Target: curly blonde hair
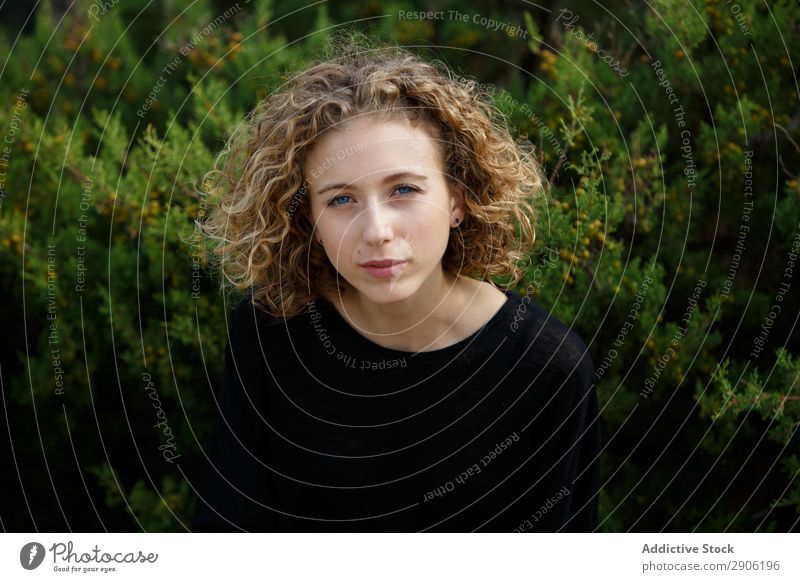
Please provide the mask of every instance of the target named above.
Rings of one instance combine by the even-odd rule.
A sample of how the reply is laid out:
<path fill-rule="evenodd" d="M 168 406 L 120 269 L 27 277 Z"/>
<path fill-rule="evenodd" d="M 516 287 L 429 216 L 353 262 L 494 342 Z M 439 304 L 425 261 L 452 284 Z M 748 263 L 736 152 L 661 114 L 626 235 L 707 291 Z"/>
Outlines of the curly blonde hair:
<path fill-rule="evenodd" d="M 205 221 L 194 222 L 209 244 L 209 262 L 222 273 L 224 286 L 241 291 L 251 290 L 253 304 L 275 317 L 291 317 L 323 294 L 345 293 L 346 288 L 323 250 L 314 240 L 304 173 L 304 159 L 319 137 L 355 116 L 373 113 L 389 118 L 403 118 L 433 132 L 448 185 L 463 185 L 465 213 L 459 236 L 451 236 L 441 264 L 445 271 L 477 278 L 510 275 L 512 286 L 525 275 L 518 263 L 527 258 L 535 240 L 533 198 L 544 186 L 544 178 L 534 156 L 534 146 L 526 139 L 514 140 L 490 95 L 474 81 L 456 77 L 444 64 L 426 61 L 400 47 L 388 45 L 373 46 L 361 33 L 349 32 L 332 40 L 325 56 L 260 103 L 231 136 L 226 147 L 204 179 L 204 191 L 212 193 L 215 202 Z"/>

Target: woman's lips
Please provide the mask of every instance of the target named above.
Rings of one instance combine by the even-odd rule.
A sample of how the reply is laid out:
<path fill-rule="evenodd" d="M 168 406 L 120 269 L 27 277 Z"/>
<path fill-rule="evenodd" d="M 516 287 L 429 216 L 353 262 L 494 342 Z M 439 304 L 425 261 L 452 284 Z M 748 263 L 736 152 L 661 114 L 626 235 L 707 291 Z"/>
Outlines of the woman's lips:
<path fill-rule="evenodd" d="M 376 278 L 390 278 L 399 274 L 405 267 L 408 262 L 407 260 L 405 261 L 400 261 L 394 262 L 389 266 L 380 266 L 362 265 L 368 274 Z"/>

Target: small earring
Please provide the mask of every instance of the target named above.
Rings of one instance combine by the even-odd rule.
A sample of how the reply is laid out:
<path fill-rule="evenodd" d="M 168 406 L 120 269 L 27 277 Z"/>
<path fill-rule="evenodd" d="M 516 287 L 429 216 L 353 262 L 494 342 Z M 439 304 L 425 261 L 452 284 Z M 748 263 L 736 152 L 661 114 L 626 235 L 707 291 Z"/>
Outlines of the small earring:
<path fill-rule="evenodd" d="M 456 218 L 454 218 L 455 225 L 458 226 L 460 221 L 460 219 Z"/>

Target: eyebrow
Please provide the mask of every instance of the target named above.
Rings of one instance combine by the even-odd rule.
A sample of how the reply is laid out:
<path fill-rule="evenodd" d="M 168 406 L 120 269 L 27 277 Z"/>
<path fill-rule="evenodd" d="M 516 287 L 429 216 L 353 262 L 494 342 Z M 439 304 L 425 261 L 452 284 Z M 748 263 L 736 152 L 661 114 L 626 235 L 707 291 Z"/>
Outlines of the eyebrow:
<path fill-rule="evenodd" d="M 421 175 L 406 171 L 402 171 L 390 175 L 384 178 L 381 183 L 384 184 L 399 179 L 406 178 L 410 178 L 423 181 L 427 181 L 427 176 Z M 321 189 L 317 194 L 317 197 L 332 189 L 341 189 L 352 188 L 352 184 L 337 183 L 335 184 L 331 184 Z"/>

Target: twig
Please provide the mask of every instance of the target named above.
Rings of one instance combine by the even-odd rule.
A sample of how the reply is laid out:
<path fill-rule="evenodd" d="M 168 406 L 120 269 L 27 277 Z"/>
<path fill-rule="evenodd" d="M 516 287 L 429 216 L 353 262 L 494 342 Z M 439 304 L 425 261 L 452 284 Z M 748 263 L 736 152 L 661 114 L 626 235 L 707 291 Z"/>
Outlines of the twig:
<path fill-rule="evenodd" d="M 800 153 L 800 146 L 794 141 L 786 128 L 779 124 L 774 124 L 776 128 L 781 129 L 779 130 L 783 131 L 787 138 L 790 142 L 794 146 L 798 153 Z"/>
<path fill-rule="evenodd" d="M 549 179 L 548 184 L 548 194 L 550 190 L 550 185 L 553 181 L 557 175 L 558 171 L 566 158 L 566 153 L 568 150 L 568 146 L 560 157 L 559 157 L 557 163 Z"/>
<path fill-rule="evenodd" d="M 794 147 L 800 154 L 800 146 L 794 141 L 786 128 L 779 124 L 774 124 L 776 128 L 780 129 L 784 133 L 786 137 Z M 799 177 L 796 175 L 791 173 L 785 165 L 783 161 L 783 156 L 779 156 L 779 163 L 784 172 L 792 178 L 796 180 Z"/>

